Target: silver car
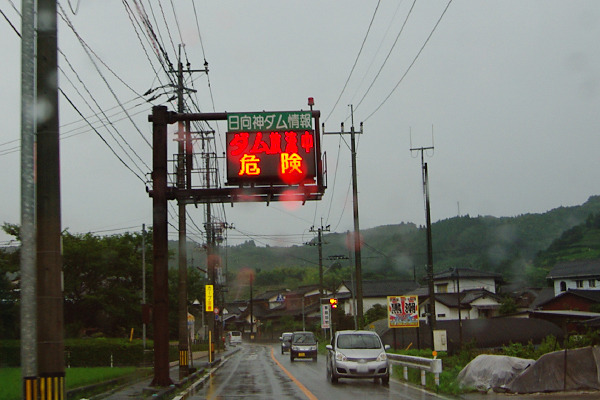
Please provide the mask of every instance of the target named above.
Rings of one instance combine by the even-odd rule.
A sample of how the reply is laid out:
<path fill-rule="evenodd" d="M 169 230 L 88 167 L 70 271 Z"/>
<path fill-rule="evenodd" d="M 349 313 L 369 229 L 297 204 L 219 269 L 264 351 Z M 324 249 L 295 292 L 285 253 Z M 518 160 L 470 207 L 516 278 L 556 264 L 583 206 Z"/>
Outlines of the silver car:
<path fill-rule="evenodd" d="M 383 384 L 388 384 L 390 377 L 390 368 L 386 353 L 390 346 L 382 344 L 380 337 L 375 332 L 367 331 L 338 331 L 333 338 L 331 343 L 326 346 L 328 350 L 327 359 L 327 376 L 331 383 L 336 383 L 339 378 L 356 378 L 360 379 L 371 378 L 376 382 L 380 379 Z"/>

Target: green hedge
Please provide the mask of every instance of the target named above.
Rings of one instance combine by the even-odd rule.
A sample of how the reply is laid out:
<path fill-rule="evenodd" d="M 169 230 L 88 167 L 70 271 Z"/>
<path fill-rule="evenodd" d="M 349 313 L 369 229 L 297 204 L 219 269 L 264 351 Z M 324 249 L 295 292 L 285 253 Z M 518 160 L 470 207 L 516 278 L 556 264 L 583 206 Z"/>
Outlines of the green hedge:
<path fill-rule="evenodd" d="M 65 339 L 65 366 L 76 367 L 98 367 L 111 365 L 111 354 L 113 366 L 130 366 L 151 365 L 153 361 L 153 342 L 148 339 L 145 352 L 144 350 L 142 340 L 132 340 L 113 338 L 91 338 L 87 339 Z M 16 340 L 6 341 L 0 341 L 0 367 L 20 367 L 20 342 Z M 177 345 L 170 345 L 169 350 L 169 361 L 176 361 L 180 358 Z M 207 344 L 193 345 L 192 351 L 201 351 L 207 349 Z"/>

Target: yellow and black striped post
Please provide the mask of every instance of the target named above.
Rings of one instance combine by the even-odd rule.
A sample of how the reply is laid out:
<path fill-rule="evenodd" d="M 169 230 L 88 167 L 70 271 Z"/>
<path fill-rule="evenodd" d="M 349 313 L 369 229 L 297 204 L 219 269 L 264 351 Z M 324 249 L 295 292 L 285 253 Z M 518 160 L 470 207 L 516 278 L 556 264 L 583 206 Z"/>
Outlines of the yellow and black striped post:
<path fill-rule="evenodd" d="M 38 400 L 38 384 L 37 377 L 25 377 L 23 381 L 23 400 Z"/>
<path fill-rule="evenodd" d="M 64 373 L 62 374 L 54 374 L 50 376 L 41 376 L 38 378 L 39 394 L 39 400 L 65 400 L 65 386 Z"/>
<path fill-rule="evenodd" d="M 188 361 L 189 359 L 189 354 L 187 349 L 185 350 L 180 350 L 179 353 L 180 357 L 179 358 L 179 365 L 187 367 L 189 363 Z"/>

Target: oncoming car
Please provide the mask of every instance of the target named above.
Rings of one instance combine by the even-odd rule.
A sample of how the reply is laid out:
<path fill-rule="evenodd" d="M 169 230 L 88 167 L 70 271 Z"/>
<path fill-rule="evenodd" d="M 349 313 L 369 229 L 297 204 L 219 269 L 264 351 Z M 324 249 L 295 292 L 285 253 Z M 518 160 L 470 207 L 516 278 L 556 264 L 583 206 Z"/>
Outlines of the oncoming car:
<path fill-rule="evenodd" d="M 300 332 L 295 332 L 292 334 L 290 352 L 290 361 L 293 362 L 295 358 L 311 358 L 315 363 L 317 360 L 317 342 L 315 337 L 312 332 L 307 332 L 304 331 Z"/>
<path fill-rule="evenodd" d="M 379 378 L 383 384 L 389 384 L 390 374 L 389 362 L 387 358 L 386 351 L 391 346 L 382 344 L 380 337 L 374 332 L 368 331 L 338 331 L 333 338 L 331 343 L 326 346 L 328 350 L 327 359 L 327 376 L 331 383 L 336 383 L 339 378 L 360 378 L 358 379 L 373 378 L 376 383 Z"/>
<path fill-rule="evenodd" d="M 291 341 L 293 333 L 289 332 L 284 332 L 280 338 L 279 338 L 281 342 L 281 354 L 284 354 L 287 350 L 289 353 L 291 345 Z"/>

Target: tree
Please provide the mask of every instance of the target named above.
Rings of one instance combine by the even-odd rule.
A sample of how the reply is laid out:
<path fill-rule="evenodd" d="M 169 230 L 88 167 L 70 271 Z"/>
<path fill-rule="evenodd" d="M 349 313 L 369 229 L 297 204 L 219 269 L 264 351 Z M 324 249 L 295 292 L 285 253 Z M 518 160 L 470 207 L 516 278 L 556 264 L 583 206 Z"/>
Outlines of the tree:
<path fill-rule="evenodd" d="M 499 309 L 499 310 L 500 315 L 508 315 L 513 314 L 517 311 L 517 307 L 515 302 L 513 298 L 506 296 Z"/>
<path fill-rule="evenodd" d="M 90 233 L 74 235 L 63 231 L 64 252 L 63 257 L 65 311 L 65 323 L 67 335 L 74 336 L 85 330 L 92 332 L 99 331 L 110 336 L 125 336 L 131 328 L 141 331 L 141 302 L 142 276 L 141 233 L 129 233 L 100 237 Z M 152 260 L 151 238 L 146 238 L 147 248 L 146 260 Z M 147 267 L 147 282 L 151 282 L 151 270 Z"/>
<path fill-rule="evenodd" d="M 387 318 L 387 307 L 380 304 L 374 304 L 373 307 L 366 311 L 365 316 L 364 314 L 365 320 L 365 322 L 367 325 L 378 320 L 382 319 Z"/>
<path fill-rule="evenodd" d="M 20 249 L 16 247 L 7 247 L 5 248 L 0 248 L 0 338 L 9 339 L 17 339 L 20 333 L 19 314 L 19 296 L 18 287 L 14 287 L 11 280 L 16 278 L 20 268 Z M 19 240 L 19 225 L 4 223 L 2 229 L 8 234 L 15 236 L 15 240 Z"/>

